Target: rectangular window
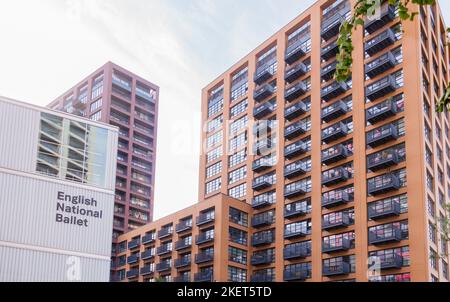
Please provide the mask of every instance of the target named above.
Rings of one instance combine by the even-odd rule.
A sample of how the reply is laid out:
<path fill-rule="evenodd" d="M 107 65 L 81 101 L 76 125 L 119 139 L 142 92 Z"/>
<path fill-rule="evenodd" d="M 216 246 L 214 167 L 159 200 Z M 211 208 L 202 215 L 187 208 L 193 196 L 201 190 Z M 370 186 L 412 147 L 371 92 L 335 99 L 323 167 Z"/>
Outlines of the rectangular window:
<path fill-rule="evenodd" d="M 98 121 L 101 120 L 102 114 L 102 113 L 103 112 L 99 111 L 94 114 L 90 116 L 90 120 L 94 121 Z"/>
<path fill-rule="evenodd" d="M 214 161 L 222 157 L 223 153 L 223 149 L 222 147 L 218 147 L 218 148 L 211 150 L 207 155 L 207 163 L 213 162 Z"/>
<path fill-rule="evenodd" d="M 207 183 L 206 186 L 206 194 L 210 194 L 214 192 L 219 191 L 221 188 L 221 178 L 218 178 L 212 181 Z"/>
<path fill-rule="evenodd" d="M 102 105 L 102 99 L 100 99 L 92 103 L 90 107 L 90 111 L 93 112 L 100 108 Z"/>
<path fill-rule="evenodd" d="M 207 132 L 209 133 L 213 132 L 221 127 L 222 127 L 223 119 L 223 115 L 221 115 L 209 122 L 208 123 L 207 128 Z"/>
<path fill-rule="evenodd" d="M 229 240 L 234 243 L 240 244 L 246 246 L 247 246 L 248 242 L 248 234 L 247 232 L 236 228 L 230 227 L 229 228 Z"/>
<path fill-rule="evenodd" d="M 228 195 L 233 198 L 238 199 L 240 199 L 246 196 L 247 194 L 247 184 L 245 183 L 243 184 L 233 188 L 229 189 Z"/>
<path fill-rule="evenodd" d="M 247 227 L 248 225 L 248 213 L 244 212 L 230 206 L 229 215 L 230 222 L 232 222 L 239 225 Z"/>
<path fill-rule="evenodd" d="M 247 167 L 245 166 L 229 173 L 229 184 L 232 184 L 237 182 L 246 178 L 247 174 Z"/>
<path fill-rule="evenodd" d="M 229 257 L 229 261 L 245 265 L 247 264 L 247 251 L 230 246 L 229 247 L 229 252 L 228 250 Z"/>
<path fill-rule="evenodd" d="M 216 175 L 222 172 L 222 162 L 219 162 L 207 168 L 207 170 L 206 174 L 207 178 L 211 178 L 211 177 Z"/>
<path fill-rule="evenodd" d="M 243 149 L 234 154 L 229 156 L 229 168 L 232 168 L 246 161 L 247 159 L 247 150 L 245 149 Z"/>
<path fill-rule="evenodd" d="M 232 118 L 239 115 L 244 112 L 247 111 L 248 105 L 248 100 L 246 99 L 242 101 L 241 102 L 234 106 L 230 109 L 230 117 Z"/>
<path fill-rule="evenodd" d="M 247 282 L 247 270 L 229 266 L 228 269 L 228 281 L 231 282 Z"/>
<path fill-rule="evenodd" d="M 221 143 L 223 139 L 223 131 L 220 131 L 207 138 L 207 147 L 208 149 Z"/>

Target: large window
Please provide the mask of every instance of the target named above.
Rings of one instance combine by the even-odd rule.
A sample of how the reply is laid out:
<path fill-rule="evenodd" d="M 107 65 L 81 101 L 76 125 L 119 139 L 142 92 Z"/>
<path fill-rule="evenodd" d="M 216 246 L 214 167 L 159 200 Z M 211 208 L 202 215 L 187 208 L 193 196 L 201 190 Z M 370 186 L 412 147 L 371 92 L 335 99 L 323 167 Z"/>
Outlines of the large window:
<path fill-rule="evenodd" d="M 230 109 L 230 117 L 232 118 L 239 115 L 240 114 L 246 111 L 248 107 L 248 100 L 246 99 L 242 101 L 234 106 Z"/>
<path fill-rule="evenodd" d="M 229 266 L 228 269 L 228 281 L 231 282 L 247 282 L 247 270 L 238 268 L 236 267 Z"/>
<path fill-rule="evenodd" d="M 219 162 L 207 168 L 206 173 L 207 178 L 211 178 L 211 177 L 216 175 L 220 173 L 221 173 L 222 169 L 222 162 Z"/>
<path fill-rule="evenodd" d="M 218 178 L 212 181 L 207 183 L 206 186 L 206 194 L 210 194 L 214 192 L 219 191 L 221 188 L 221 178 Z"/>
<path fill-rule="evenodd" d="M 247 184 L 245 183 L 238 186 L 231 188 L 228 193 L 229 196 L 236 199 L 240 199 L 247 195 Z"/>
<path fill-rule="evenodd" d="M 247 264 L 247 251 L 230 246 L 229 247 L 229 261 L 245 265 Z"/>
<path fill-rule="evenodd" d="M 231 222 L 247 227 L 248 225 L 248 213 L 241 211 L 235 208 L 230 207 L 229 214 L 230 222 Z"/>
<path fill-rule="evenodd" d="M 247 159 L 247 150 L 245 149 L 243 149 L 234 154 L 229 156 L 229 168 L 232 168 L 241 163 L 245 162 Z"/>
<path fill-rule="evenodd" d="M 229 173 L 229 184 L 232 184 L 237 182 L 246 178 L 247 174 L 247 167 L 245 166 L 241 168 L 240 168 Z"/>
<path fill-rule="evenodd" d="M 100 108 L 102 105 L 102 99 L 100 99 L 92 103 L 90 107 L 90 111 L 93 112 Z"/>

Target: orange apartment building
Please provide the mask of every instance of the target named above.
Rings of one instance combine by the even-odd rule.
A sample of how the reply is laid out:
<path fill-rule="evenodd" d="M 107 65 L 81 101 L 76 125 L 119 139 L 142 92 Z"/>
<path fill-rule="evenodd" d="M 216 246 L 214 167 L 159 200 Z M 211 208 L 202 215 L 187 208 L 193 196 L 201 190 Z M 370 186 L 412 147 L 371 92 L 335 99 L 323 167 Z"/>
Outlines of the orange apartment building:
<path fill-rule="evenodd" d="M 449 115 L 435 113 L 434 106 L 449 80 L 449 56 L 445 26 L 439 6 L 421 8 L 411 5 L 419 14 L 412 22 L 400 22 L 397 9 L 384 2 L 379 19 L 366 21 L 365 28 L 359 28 L 353 36 L 354 44 L 352 78 L 344 83 L 334 82 L 333 75 L 336 67 L 337 37 L 341 21 L 350 16 L 354 1 L 343 0 L 331 1 L 320 0 L 204 88 L 202 94 L 202 119 L 206 126 L 202 134 L 204 152 L 200 158 L 199 205 L 119 237 L 122 255 L 131 256 L 127 245 L 143 238 L 149 230 L 162 231 L 169 225 L 175 226 L 183 217 L 203 215 L 215 203 L 214 240 L 214 255 L 207 267 L 213 273 L 211 278 L 200 279 L 203 267 L 193 264 L 189 266 L 190 281 L 237 281 L 270 282 L 294 281 L 321 282 L 333 281 L 388 282 L 448 281 L 448 244 L 440 232 L 439 220 L 447 215 L 445 207 L 450 201 L 450 144 Z M 230 251 L 233 235 L 229 231 L 228 201 L 233 207 L 248 214 L 247 240 Z M 159 257 L 150 280 L 163 276 L 165 280 L 188 281 L 174 265 L 164 274 L 157 272 L 163 258 Z M 122 265 L 121 280 L 147 280 L 137 269 L 148 263 L 140 259 L 140 266 Z M 169 254 L 176 262 L 182 254 L 175 249 Z M 191 258 L 199 253 L 199 245 L 192 244 Z M 165 242 L 155 238 L 157 250 Z M 199 231 L 197 226 L 193 226 L 192 234 L 197 235 Z"/>

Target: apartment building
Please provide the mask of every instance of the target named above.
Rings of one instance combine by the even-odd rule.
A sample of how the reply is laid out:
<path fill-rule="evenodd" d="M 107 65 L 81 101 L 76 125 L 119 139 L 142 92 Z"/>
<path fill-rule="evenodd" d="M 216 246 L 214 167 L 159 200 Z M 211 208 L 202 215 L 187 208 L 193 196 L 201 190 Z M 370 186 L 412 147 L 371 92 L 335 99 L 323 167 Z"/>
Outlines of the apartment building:
<path fill-rule="evenodd" d="M 7 98 L 0 97 L 0 250 L 0 282 L 108 282 L 110 273 L 110 261 L 112 234 L 118 129 L 109 125 L 31 105 Z"/>
<path fill-rule="evenodd" d="M 153 220 L 154 181 L 156 150 L 159 91 L 159 87 L 148 81 L 115 64 L 108 62 L 55 100 L 48 107 L 54 109 L 110 124 L 119 128 L 119 136 L 117 158 L 116 192 L 113 227 L 113 238 L 116 239 L 119 235 L 142 226 Z"/>
<path fill-rule="evenodd" d="M 224 195 L 218 194 L 210 199 L 146 225 L 119 237 L 113 251 L 117 256 L 113 265 L 116 269 L 111 281 L 146 282 L 199 282 L 228 281 L 243 282 L 247 281 L 250 262 L 248 247 L 249 222 L 251 206 L 247 204 Z"/>
<path fill-rule="evenodd" d="M 200 176 L 199 199 L 206 201 L 222 193 L 252 206 L 248 250 L 252 259 L 246 281 L 369 281 L 373 282 L 448 281 L 448 245 L 441 233 L 440 220 L 447 215 L 444 207 L 450 202 L 450 148 L 449 115 L 435 113 L 434 105 L 449 81 L 449 56 L 445 26 L 439 5 L 420 8 L 411 4 L 411 8 L 420 14 L 413 21 L 401 22 L 398 16 L 398 9 L 384 1 L 378 18 L 369 20 L 353 36 L 354 45 L 352 77 L 346 82 L 336 82 L 333 77 L 336 68 L 337 38 L 341 22 L 350 16 L 355 1 L 343 0 L 334 1 L 320 0 L 205 87 L 202 93 L 202 118 L 205 125 L 202 137 L 204 151 L 200 159 Z"/>

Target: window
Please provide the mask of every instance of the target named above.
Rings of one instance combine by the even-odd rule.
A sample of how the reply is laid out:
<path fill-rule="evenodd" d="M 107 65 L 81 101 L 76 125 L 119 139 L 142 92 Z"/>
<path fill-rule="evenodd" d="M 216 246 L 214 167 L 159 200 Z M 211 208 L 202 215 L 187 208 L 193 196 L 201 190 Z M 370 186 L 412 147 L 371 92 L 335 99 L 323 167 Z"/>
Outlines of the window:
<path fill-rule="evenodd" d="M 222 172 L 222 162 L 219 162 L 207 168 L 207 170 L 206 174 L 207 178 L 211 178 L 211 177 L 216 175 Z"/>
<path fill-rule="evenodd" d="M 247 270 L 229 266 L 228 269 L 228 281 L 231 282 L 247 282 Z"/>
<path fill-rule="evenodd" d="M 229 240 L 234 243 L 240 244 L 246 246 L 247 246 L 248 242 L 248 236 L 247 232 L 236 228 L 230 227 L 229 228 Z"/>
<path fill-rule="evenodd" d="M 436 227 L 430 222 L 429 221 L 429 226 L 428 230 L 429 240 L 432 242 L 436 244 L 437 242 L 437 236 Z"/>
<path fill-rule="evenodd" d="M 206 194 L 210 194 L 221 189 L 221 178 L 218 178 L 212 181 L 207 183 L 206 186 Z"/>
<path fill-rule="evenodd" d="M 100 99 L 92 103 L 90 107 L 90 111 L 93 112 L 100 108 L 102 105 L 102 99 Z"/>
<path fill-rule="evenodd" d="M 218 144 L 222 142 L 223 138 L 223 131 L 220 131 L 207 138 L 207 148 L 210 148 L 217 145 Z"/>
<path fill-rule="evenodd" d="M 311 277 L 311 266 L 312 266 L 310 262 L 306 263 L 301 263 L 289 265 L 285 266 L 285 274 L 292 274 L 296 275 L 296 274 L 304 271 L 308 279 L 309 278 Z"/>
<path fill-rule="evenodd" d="M 232 118 L 239 115 L 240 114 L 246 111 L 248 107 L 248 100 L 246 99 L 242 101 L 241 102 L 234 106 L 230 109 L 230 117 Z"/>
<path fill-rule="evenodd" d="M 233 152 L 241 147 L 242 147 L 247 144 L 247 131 L 246 131 L 235 137 L 229 140 L 229 151 L 230 153 Z"/>
<path fill-rule="evenodd" d="M 247 177 L 247 167 L 245 166 L 241 168 L 240 168 L 229 173 L 229 180 L 228 178 L 229 184 L 232 184 L 244 179 Z"/>
<path fill-rule="evenodd" d="M 403 260 L 403 266 L 409 266 L 410 264 L 410 253 L 409 248 L 407 245 L 406 247 L 390 249 L 380 250 L 372 252 L 369 253 L 369 257 L 379 258 L 380 262 L 389 261 L 395 257 L 396 256 L 401 256 Z"/>
<path fill-rule="evenodd" d="M 103 75 L 100 75 L 94 80 L 93 85 L 91 97 L 93 99 L 95 99 L 100 96 L 103 92 Z"/>
<path fill-rule="evenodd" d="M 230 246 L 229 247 L 229 252 L 228 250 L 229 257 L 229 261 L 245 265 L 247 264 L 247 251 Z"/>
<path fill-rule="evenodd" d="M 208 123 L 207 128 L 207 132 L 209 133 L 213 132 L 221 127 L 222 127 L 223 119 L 223 115 L 221 115 L 209 122 Z"/>
<path fill-rule="evenodd" d="M 228 195 L 233 198 L 238 199 L 240 199 L 246 196 L 247 192 L 247 184 L 245 183 L 243 184 L 233 188 L 229 189 Z"/>
<path fill-rule="evenodd" d="M 247 227 L 248 225 L 248 215 L 247 213 L 234 208 L 230 207 L 229 216 L 230 222 L 231 222 Z"/>
<path fill-rule="evenodd" d="M 232 168 L 241 163 L 245 162 L 247 159 L 247 150 L 245 149 L 243 149 L 234 154 L 229 156 L 229 168 Z"/>
<path fill-rule="evenodd" d="M 94 114 L 90 116 L 90 120 L 94 121 L 98 121 L 101 120 L 102 114 L 102 113 L 103 112 L 99 111 Z"/>
<path fill-rule="evenodd" d="M 285 232 L 284 230 L 285 235 L 291 235 L 300 233 L 304 235 L 307 235 L 311 233 L 311 222 L 310 220 L 306 220 L 306 221 L 299 222 L 286 225 L 285 228 Z"/>
<path fill-rule="evenodd" d="M 433 192 L 434 191 L 433 180 L 434 182 L 433 177 L 428 171 L 427 174 L 426 181 L 427 187 L 428 189 Z"/>
<path fill-rule="evenodd" d="M 438 261 L 438 257 L 437 252 L 436 252 L 432 249 L 430 249 L 430 265 L 433 269 L 437 270 L 438 268 L 438 264 L 437 266 Z"/>
<path fill-rule="evenodd" d="M 396 274 L 379 276 L 371 277 L 369 278 L 369 282 L 411 282 L 411 277 L 410 273 L 405 273 L 403 274 Z"/>
<path fill-rule="evenodd" d="M 232 135 L 237 133 L 241 130 L 247 127 L 248 123 L 248 117 L 246 114 L 245 116 L 231 123 L 230 126 L 229 131 L 231 136 Z"/>
<path fill-rule="evenodd" d="M 436 209 L 435 207 L 435 203 L 431 197 L 428 197 L 428 212 L 431 217 L 435 217 L 435 213 Z"/>
<path fill-rule="evenodd" d="M 208 102 L 208 118 L 222 111 L 224 106 L 223 91 L 223 86 L 221 86 L 210 93 L 210 98 Z"/>
<path fill-rule="evenodd" d="M 218 159 L 223 156 L 223 148 L 221 147 L 217 147 L 219 148 L 214 149 L 207 154 L 207 162 L 209 163 Z"/>

